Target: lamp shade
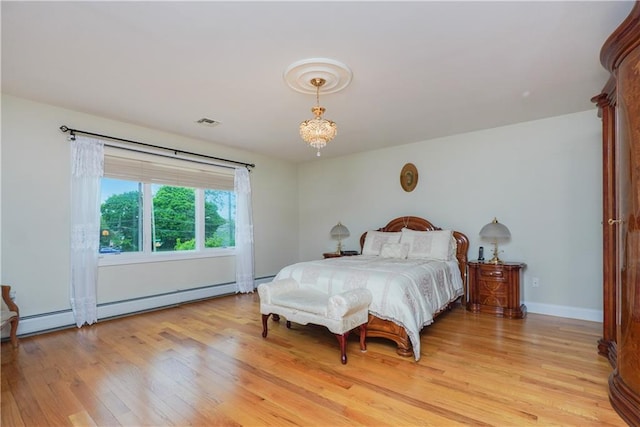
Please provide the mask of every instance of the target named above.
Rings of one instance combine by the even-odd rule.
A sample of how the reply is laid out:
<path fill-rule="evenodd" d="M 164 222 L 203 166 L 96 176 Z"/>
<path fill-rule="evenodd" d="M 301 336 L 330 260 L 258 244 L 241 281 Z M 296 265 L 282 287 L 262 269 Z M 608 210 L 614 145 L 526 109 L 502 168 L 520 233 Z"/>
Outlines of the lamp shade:
<path fill-rule="evenodd" d="M 496 217 L 492 222 L 482 227 L 479 234 L 481 238 L 487 239 L 491 240 L 494 246 L 493 254 L 493 258 L 489 262 L 494 264 L 498 264 L 503 263 L 498 256 L 498 240 L 508 240 L 511 236 L 509 229 L 504 225 L 498 222 Z"/>
<path fill-rule="evenodd" d="M 332 228 L 330 232 L 330 234 L 333 239 L 340 240 L 350 236 L 350 232 L 349 232 L 348 228 L 339 222 L 339 223 Z"/>
<path fill-rule="evenodd" d="M 504 225 L 498 222 L 496 217 L 494 220 L 482 227 L 479 234 L 481 237 L 493 240 L 502 239 L 507 239 L 511 237 L 509 229 Z"/>

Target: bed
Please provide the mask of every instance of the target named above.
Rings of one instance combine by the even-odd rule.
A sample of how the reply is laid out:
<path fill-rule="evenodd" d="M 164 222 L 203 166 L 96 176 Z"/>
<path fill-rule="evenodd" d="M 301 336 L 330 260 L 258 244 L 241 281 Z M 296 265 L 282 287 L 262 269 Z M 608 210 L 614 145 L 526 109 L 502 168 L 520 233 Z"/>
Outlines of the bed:
<path fill-rule="evenodd" d="M 356 256 L 347 256 L 297 263 L 283 268 L 274 280 L 292 278 L 307 286 L 321 288 L 325 291 L 338 292 L 360 287 L 368 288 L 372 293 L 373 300 L 369 308 L 369 317 L 367 325 L 367 337 L 379 337 L 395 341 L 398 355 L 420 359 L 420 332 L 422 328 L 432 323 L 437 316 L 448 309 L 465 292 L 468 243 L 467 237 L 461 232 L 441 229 L 425 219 L 413 216 L 394 218 L 384 227 L 364 233 L 360 238 L 361 254 Z M 424 243 L 426 238 L 430 239 L 426 249 Z M 422 233 L 429 230 L 436 233 Z"/>

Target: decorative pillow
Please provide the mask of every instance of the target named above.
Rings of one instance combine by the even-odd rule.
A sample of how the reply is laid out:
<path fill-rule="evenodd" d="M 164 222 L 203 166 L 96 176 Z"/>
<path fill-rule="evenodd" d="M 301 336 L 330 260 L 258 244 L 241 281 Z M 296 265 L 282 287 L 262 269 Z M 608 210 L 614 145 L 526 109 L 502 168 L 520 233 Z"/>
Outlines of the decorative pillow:
<path fill-rule="evenodd" d="M 410 248 L 409 244 L 403 243 L 386 243 L 382 245 L 380 253 L 380 257 L 385 258 L 396 258 L 403 259 L 407 258 L 408 253 Z"/>
<path fill-rule="evenodd" d="M 457 258 L 457 242 L 452 232 L 451 236 L 451 240 L 449 246 L 449 255 L 448 260 L 456 260 Z"/>
<path fill-rule="evenodd" d="M 424 258 L 443 260 L 451 260 L 451 244 L 453 235 L 451 230 L 425 231 L 416 231 L 403 228 L 402 232 L 401 243 L 405 243 L 410 245 L 410 249 L 407 258 L 411 259 Z M 455 249 L 453 253 L 455 258 Z"/>
<path fill-rule="evenodd" d="M 402 232 L 388 232 L 372 231 L 368 231 L 366 235 L 365 240 L 362 251 L 362 255 L 380 255 L 381 247 L 386 243 L 399 243 Z"/>

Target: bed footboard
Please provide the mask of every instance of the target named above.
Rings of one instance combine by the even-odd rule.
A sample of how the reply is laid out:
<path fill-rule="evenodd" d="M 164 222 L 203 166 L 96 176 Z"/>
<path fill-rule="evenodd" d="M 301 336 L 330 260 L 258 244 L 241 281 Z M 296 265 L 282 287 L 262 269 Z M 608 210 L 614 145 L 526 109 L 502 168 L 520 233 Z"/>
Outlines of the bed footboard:
<path fill-rule="evenodd" d="M 390 321 L 381 319 L 369 313 L 369 318 L 367 326 L 367 338 L 376 337 L 384 338 L 394 341 L 397 345 L 396 351 L 398 355 L 405 357 L 413 357 L 414 355 L 413 348 L 409 338 L 404 328 Z"/>
<path fill-rule="evenodd" d="M 378 337 L 388 339 L 393 341 L 396 343 L 397 347 L 396 351 L 398 355 L 405 357 L 410 357 L 414 356 L 413 346 L 404 328 L 390 321 L 381 319 L 369 313 L 367 328 L 367 338 Z M 462 297 L 458 297 L 447 305 L 444 309 L 435 314 L 434 319 L 444 312 L 450 311 L 453 307 L 456 301 Z"/>

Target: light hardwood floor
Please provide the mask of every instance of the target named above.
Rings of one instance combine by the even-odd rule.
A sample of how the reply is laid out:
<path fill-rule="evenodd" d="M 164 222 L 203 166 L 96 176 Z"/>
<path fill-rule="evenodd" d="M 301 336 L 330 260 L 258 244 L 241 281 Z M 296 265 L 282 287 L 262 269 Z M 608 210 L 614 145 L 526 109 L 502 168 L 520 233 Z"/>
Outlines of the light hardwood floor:
<path fill-rule="evenodd" d="M 608 402 L 607 379 L 611 369 L 607 361 L 597 354 L 596 342 L 601 333 L 601 324 L 532 314 L 521 320 L 508 320 L 464 311 L 459 305 L 422 331 L 422 357 L 419 362 L 396 355 L 394 343 L 379 339 L 368 339 L 368 351 L 361 354 L 355 333 L 348 339 L 348 365 L 341 365 L 337 339 L 323 327 L 295 325 L 288 331 L 283 323 L 269 322 L 269 336 L 263 340 L 257 294 L 225 297 L 98 323 L 97 325 L 22 338 L 18 350 L 3 342 L 1 350 L 1 426 L 118 426 L 166 425 L 323 426 L 362 425 L 373 426 L 454 425 L 625 426 Z"/>

